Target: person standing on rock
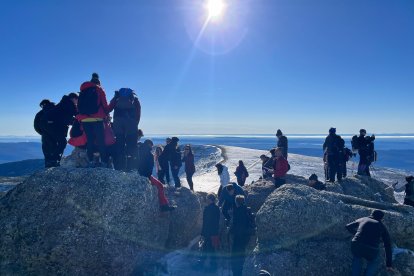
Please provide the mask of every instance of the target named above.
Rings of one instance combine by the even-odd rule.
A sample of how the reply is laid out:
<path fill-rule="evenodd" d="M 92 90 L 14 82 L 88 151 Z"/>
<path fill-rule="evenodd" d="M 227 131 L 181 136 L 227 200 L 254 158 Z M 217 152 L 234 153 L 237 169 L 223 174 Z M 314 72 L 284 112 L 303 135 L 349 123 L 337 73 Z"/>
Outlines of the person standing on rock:
<path fill-rule="evenodd" d="M 243 187 L 246 181 L 246 180 L 249 175 L 247 169 L 244 165 L 244 164 L 242 160 L 239 160 L 239 164 L 234 174 L 236 175 L 238 185 L 242 187 Z"/>
<path fill-rule="evenodd" d="M 50 145 L 54 143 L 44 132 L 42 119 L 45 115 L 48 112 L 55 107 L 55 103 L 54 103 L 47 99 L 43 99 L 40 103 L 40 107 L 43 108 L 35 115 L 34 124 L 34 128 L 36 132 L 40 135 L 41 135 L 42 149 L 43 155 L 44 155 L 45 167 L 51 167 L 53 161 L 51 160 L 53 159 L 52 148 Z"/>
<path fill-rule="evenodd" d="M 231 218 L 232 217 L 228 214 L 230 210 L 234 210 L 235 206 L 235 198 L 239 195 L 245 195 L 245 192 L 242 187 L 235 183 L 231 183 L 224 187 L 219 197 L 219 206 L 222 206 L 222 213 L 225 218 L 228 224 Z"/>
<path fill-rule="evenodd" d="M 98 74 L 93 72 L 91 80 L 83 83 L 80 88 L 81 91 L 79 95 L 78 106 L 79 112 L 77 119 L 81 122 L 87 137 L 87 153 L 91 168 L 92 167 L 99 166 L 108 167 L 108 157 L 105 144 L 104 125 L 104 120 L 108 115 L 112 109 L 112 107 L 108 105 L 105 92 L 101 85 Z M 99 153 L 101 162 L 94 164 L 94 158 L 95 146 Z"/>
<path fill-rule="evenodd" d="M 217 168 L 217 171 L 220 178 L 220 185 L 217 195 L 218 193 L 218 197 L 220 198 L 223 188 L 227 186 L 228 185 L 230 181 L 230 177 L 227 166 L 224 165 L 220 163 L 219 163 L 214 166 Z"/>
<path fill-rule="evenodd" d="M 282 149 L 283 156 L 287 161 L 288 157 L 288 140 L 286 136 L 284 135 L 280 129 L 278 129 L 276 135 L 277 139 L 278 139 L 277 143 L 277 147 Z"/>
<path fill-rule="evenodd" d="M 189 144 L 185 146 L 184 150 L 184 154 L 182 159 L 182 163 L 183 161 L 185 165 L 185 170 L 187 182 L 191 190 L 194 191 L 193 182 L 192 178 L 195 172 L 194 155 L 191 147 Z"/>
<path fill-rule="evenodd" d="M 245 251 L 250 239 L 250 235 L 249 230 L 251 221 L 253 216 L 250 209 L 245 205 L 245 197 L 242 195 L 237 195 L 235 198 L 235 207 L 233 211 L 233 218 L 229 233 L 232 237 L 231 256 L 231 264 L 233 276 L 242 276 L 244 262 L 245 260 Z"/>
<path fill-rule="evenodd" d="M 152 153 L 153 142 L 150 140 L 145 140 L 139 148 L 139 157 L 138 161 L 139 163 L 138 167 L 138 171 L 140 175 L 146 177 L 150 180 L 151 184 L 157 188 L 158 192 L 158 197 L 161 211 L 163 212 L 167 211 L 171 211 L 175 209 L 175 207 L 169 205 L 169 203 L 165 195 L 164 188 L 163 184 L 159 180 L 152 176 L 154 165 L 154 157 Z"/>
<path fill-rule="evenodd" d="M 136 160 L 135 158 L 137 149 L 138 135 L 138 126 L 141 116 L 141 107 L 140 102 L 136 96 L 135 91 L 129 88 L 122 88 L 115 92 L 115 96 L 112 104 L 114 105 L 113 128 L 116 138 L 116 153 L 114 163 L 115 169 L 129 171 L 136 167 Z"/>
<path fill-rule="evenodd" d="M 381 259 L 380 248 L 379 246 L 382 239 L 385 247 L 386 257 L 386 264 L 387 270 L 392 271 L 392 252 L 390 236 L 386 227 L 382 222 L 384 216 L 384 212 L 380 210 L 373 210 L 370 216 L 361 218 L 347 225 L 346 229 L 354 235 L 352 242 L 351 250 L 353 255 L 352 270 L 352 276 L 359 276 L 361 273 L 364 258 L 367 262 L 367 267 L 364 275 L 370 276 L 376 275 L 379 271 Z"/>
<path fill-rule="evenodd" d="M 328 182 L 335 182 L 335 178 L 337 175 L 338 181 L 342 181 L 342 173 L 339 168 L 339 149 L 340 137 L 336 133 L 336 128 L 329 128 L 329 135 L 327 136 L 323 145 L 324 158 L 325 166 L 325 172 L 326 178 Z"/>
<path fill-rule="evenodd" d="M 207 195 L 207 205 L 204 209 L 203 214 L 203 220 L 201 234 L 204 242 L 202 250 L 202 255 L 199 262 L 202 266 L 208 257 L 210 257 L 211 270 L 216 272 L 217 266 L 217 259 L 216 252 L 219 246 L 219 230 L 220 212 L 219 208 L 216 203 L 216 196 L 211 193 Z"/>
<path fill-rule="evenodd" d="M 309 186 L 315 189 L 320 190 L 326 190 L 326 186 L 321 182 L 318 180 L 318 176 L 316 174 L 312 174 L 309 178 L 309 181 L 308 186 Z"/>
<path fill-rule="evenodd" d="M 396 188 L 396 184 L 398 184 L 398 181 L 397 183 L 393 185 L 394 189 L 396 192 L 400 192 L 405 191 L 405 193 L 404 204 L 407 205 L 414 207 L 414 176 L 408 176 L 405 178 L 407 183 L 402 186 L 398 188 Z"/>
<path fill-rule="evenodd" d="M 289 170 L 289 165 L 288 161 L 284 158 L 283 153 L 281 148 L 276 148 L 275 151 L 275 158 L 273 162 L 274 176 L 274 183 L 276 187 L 277 188 L 286 183 L 286 178 L 285 180 L 286 175 Z"/>
<path fill-rule="evenodd" d="M 67 137 L 69 126 L 73 124 L 77 112 L 78 94 L 76 93 L 70 93 L 69 95 L 64 95 L 59 103 L 44 114 L 41 119 L 42 130 L 42 134 L 47 142 L 48 154 L 47 162 L 45 159 L 45 167 L 55 167 L 60 166 L 60 162 L 67 144 Z"/>
<path fill-rule="evenodd" d="M 366 136 L 366 129 L 360 129 L 360 135 L 357 137 L 356 135 L 352 137 L 352 144 L 353 150 L 357 150 L 360 156 L 360 160 L 358 166 L 358 175 L 366 176 L 370 176 L 370 172 L 369 168 L 371 164 L 374 160 L 374 145 L 375 135 Z"/>
<path fill-rule="evenodd" d="M 179 138 L 177 137 L 171 137 L 171 142 L 166 145 L 164 149 L 163 154 L 165 154 L 169 162 L 171 170 L 172 178 L 173 176 L 175 186 L 176 188 L 181 187 L 181 183 L 179 177 L 179 171 L 182 165 L 181 153 L 178 147 Z"/>

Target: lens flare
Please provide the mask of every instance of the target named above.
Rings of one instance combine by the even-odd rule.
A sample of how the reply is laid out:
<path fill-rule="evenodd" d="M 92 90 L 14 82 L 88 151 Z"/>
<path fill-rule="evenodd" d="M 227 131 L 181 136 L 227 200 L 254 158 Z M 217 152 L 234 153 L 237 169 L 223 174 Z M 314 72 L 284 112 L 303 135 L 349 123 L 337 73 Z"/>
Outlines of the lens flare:
<path fill-rule="evenodd" d="M 208 0 L 207 6 L 208 14 L 208 19 L 213 20 L 220 18 L 224 12 L 226 6 L 223 0 Z"/>

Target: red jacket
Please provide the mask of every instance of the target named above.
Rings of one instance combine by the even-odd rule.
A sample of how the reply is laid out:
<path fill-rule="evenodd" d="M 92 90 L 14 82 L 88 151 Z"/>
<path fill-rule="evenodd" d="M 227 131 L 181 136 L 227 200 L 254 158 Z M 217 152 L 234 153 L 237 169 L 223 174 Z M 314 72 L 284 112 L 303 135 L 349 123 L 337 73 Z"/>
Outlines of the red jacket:
<path fill-rule="evenodd" d="M 108 114 L 112 111 L 114 103 L 111 102 L 111 105 L 108 105 L 105 92 L 101 86 L 89 81 L 83 83 L 80 88 L 81 91 L 90 87 L 95 86 L 98 88 L 96 90 L 98 94 L 98 103 L 99 109 L 97 113 L 90 115 L 82 114 L 78 114 L 76 118 L 80 121 L 81 121 L 88 118 L 99 118 L 103 119 L 107 117 Z"/>
<path fill-rule="evenodd" d="M 287 171 L 288 173 L 289 168 L 288 161 L 283 157 L 279 157 L 277 160 L 276 158 L 273 164 L 274 174 L 275 179 L 276 178 L 278 178 L 286 176 Z"/>

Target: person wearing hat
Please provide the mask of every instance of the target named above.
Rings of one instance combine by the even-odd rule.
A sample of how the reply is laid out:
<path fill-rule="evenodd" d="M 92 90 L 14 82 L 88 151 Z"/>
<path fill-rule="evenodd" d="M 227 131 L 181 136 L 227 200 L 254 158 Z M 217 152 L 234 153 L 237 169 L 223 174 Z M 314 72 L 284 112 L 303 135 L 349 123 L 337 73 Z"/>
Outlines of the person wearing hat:
<path fill-rule="evenodd" d="M 325 190 L 326 188 L 326 187 L 323 183 L 318 180 L 318 176 L 316 174 L 312 174 L 309 178 L 308 186 L 309 186 L 315 189 L 320 190 Z"/>
<path fill-rule="evenodd" d="M 64 95 L 58 104 L 45 113 L 41 120 L 42 130 L 42 137 L 44 136 L 46 142 L 47 153 L 45 156 L 45 167 L 53 167 L 60 166 L 60 161 L 67 144 L 67 137 L 69 126 L 73 124 L 77 112 L 78 94 L 76 93 L 69 93 L 68 95 Z"/>
<path fill-rule="evenodd" d="M 358 166 L 358 173 L 356 174 L 361 175 L 370 176 L 370 172 L 369 167 L 371 164 L 373 160 L 372 155 L 373 157 L 374 151 L 374 145 L 373 141 L 375 140 L 375 135 L 367 136 L 366 135 L 367 133 L 365 129 L 360 129 L 360 134 L 357 138 L 356 140 L 358 152 L 360 156 L 360 160 Z"/>
<path fill-rule="evenodd" d="M 397 192 L 401 192 L 405 191 L 405 193 L 404 204 L 407 205 L 414 207 L 414 176 L 408 176 L 404 179 L 406 180 L 406 184 L 405 184 L 400 187 L 396 188 L 396 186 L 398 183 L 398 182 L 393 185 L 395 191 Z"/>
<path fill-rule="evenodd" d="M 52 149 L 54 143 L 53 139 L 49 139 L 49 136 L 46 135 L 43 128 L 46 123 L 42 118 L 44 117 L 46 113 L 53 109 L 55 107 L 55 103 L 54 103 L 47 99 L 43 99 L 40 103 L 41 110 L 35 115 L 34 122 L 34 128 L 37 133 L 42 136 L 41 137 L 42 147 L 42 151 L 44 156 L 45 166 L 46 168 L 51 166 L 52 162 L 51 160 L 53 155 Z"/>
<path fill-rule="evenodd" d="M 278 129 L 276 133 L 276 136 L 278 140 L 277 143 L 277 147 L 282 149 L 282 151 L 283 155 L 286 160 L 288 159 L 288 140 L 286 136 L 284 135 L 280 129 Z"/>
<path fill-rule="evenodd" d="M 335 182 L 335 177 L 337 176 L 338 181 L 342 181 L 342 174 L 339 168 L 339 149 L 340 137 L 336 133 L 336 128 L 329 128 L 329 135 L 327 136 L 323 145 L 324 158 L 325 168 L 325 176 L 328 182 Z"/>
<path fill-rule="evenodd" d="M 370 216 L 360 218 L 353 222 L 346 225 L 346 229 L 352 234 L 354 235 L 352 240 L 351 249 L 353 257 L 352 268 L 352 275 L 360 276 L 363 264 L 363 260 L 367 260 L 367 265 L 365 275 L 375 275 L 379 272 L 381 257 L 380 250 L 380 245 L 381 239 L 384 244 L 386 256 L 386 264 L 387 270 L 392 271 L 392 252 L 390 235 L 382 220 L 384 216 L 384 212 L 380 210 L 373 210 Z"/>
<path fill-rule="evenodd" d="M 108 105 L 105 92 L 101 85 L 98 73 L 93 73 L 90 81 L 85 82 L 81 84 L 78 105 L 79 113 L 76 118 L 81 122 L 87 137 L 87 153 L 91 168 L 96 165 L 100 166 L 102 163 L 94 164 L 93 165 L 95 148 L 97 149 L 104 167 L 108 166 L 108 157 L 105 143 L 104 132 L 104 120 L 113 109 L 113 105 Z"/>

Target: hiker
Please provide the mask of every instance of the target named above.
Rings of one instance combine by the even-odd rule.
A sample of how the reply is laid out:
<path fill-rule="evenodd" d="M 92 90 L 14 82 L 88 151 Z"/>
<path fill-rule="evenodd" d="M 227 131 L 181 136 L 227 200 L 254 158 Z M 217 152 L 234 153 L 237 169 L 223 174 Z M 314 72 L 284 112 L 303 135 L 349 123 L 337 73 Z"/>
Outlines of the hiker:
<path fill-rule="evenodd" d="M 167 156 L 169 156 L 169 160 L 170 164 L 171 172 L 174 182 L 176 188 L 182 187 L 181 186 L 181 184 L 179 176 L 179 171 L 182 165 L 182 162 L 181 153 L 179 149 L 178 144 L 179 138 L 175 137 L 172 137 L 170 143 L 166 146 L 165 151 L 167 151 Z M 167 149 L 168 146 L 168 151 Z"/>
<path fill-rule="evenodd" d="M 166 162 L 162 162 L 161 165 L 161 166 L 166 165 L 166 167 L 163 167 L 164 177 L 165 175 L 166 184 L 169 184 L 171 182 L 170 173 L 169 158 L 166 154 L 164 154 L 161 159 L 166 159 Z M 171 138 L 169 137 L 167 137 L 165 141 L 165 143 L 164 150 L 166 146 L 171 143 Z"/>
<path fill-rule="evenodd" d="M 42 120 L 43 116 L 49 111 L 53 108 L 55 107 L 55 103 L 54 103 L 47 99 L 43 99 L 40 103 L 41 110 L 35 115 L 34 122 L 34 128 L 37 133 L 42 136 L 41 137 L 42 147 L 42 151 L 44 156 L 45 164 L 45 168 L 50 167 L 52 159 L 52 155 L 50 150 L 49 149 L 51 148 L 50 144 L 54 142 L 49 140 L 47 135 L 44 135 Z"/>
<path fill-rule="evenodd" d="M 202 255 L 199 261 L 202 266 L 208 257 L 211 259 L 210 263 L 212 271 L 216 271 L 217 267 L 217 258 L 216 253 L 219 247 L 219 230 L 220 212 L 219 208 L 216 203 L 216 196 L 211 193 L 206 196 L 208 205 L 204 208 L 203 215 L 203 220 L 201 234 L 203 240 Z"/>
<path fill-rule="evenodd" d="M 230 183 L 223 188 L 219 197 L 219 204 L 222 208 L 222 213 L 228 224 L 231 218 L 229 214 L 229 211 L 234 209 L 235 203 L 235 197 L 238 195 L 245 195 L 243 188 L 236 183 Z"/>
<path fill-rule="evenodd" d="M 407 176 L 405 179 L 407 183 L 402 186 L 398 188 L 396 188 L 396 186 L 398 183 L 398 182 L 393 185 L 394 189 L 396 192 L 400 192 L 405 191 L 405 193 L 404 204 L 407 205 L 414 207 L 414 176 Z"/>
<path fill-rule="evenodd" d="M 245 251 L 250 239 L 251 234 L 249 228 L 250 228 L 251 220 L 255 220 L 253 216 L 250 209 L 245 204 L 245 197 L 242 195 L 237 195 L 235 198 L 235 207 L 233 211 L 233 217 L 231 226 L 229 232 L 232 237 L 231 258 L 231 264 L 233 276 L 242 276 L 243 267 L 245 259 Z"/>
<path fill-rule="evenodd" d="M 318 176 L 316 174 L 312 174 L 309 178 L 308 186 L 318 190 L 326 190 L 326 188 L 325 184 L 324 184 L 318 180 Z"/>
<path fill-rule="evenodd" d="M 289 170 L 289 165 L 288 161 L 284 158 L 283 153 L 281 148 L 276 148 L 275 151 L 275 158 L 273 162 L 274 176 L 274 183 L 276 187 L 277 188 L 286 183 L 286 179 L 285 178 L 286 174 Z"/>
<path fill-rule="evenodd" d="M 105 92 L 100 84 L 99 76 L 97 73 L 93 73 L 90 81 L 85 82 L 81 85 L 78 104 L 79 113 L 76 118 L 81 122 L 87 137 L 87 153 L 90 164 L 88 165 L 91 167 L 99 166 L 108 167 L 108 156 L 106 150 L 104 135 L 104 120 L 111 111 L 111 106 L 108 105 Z M 95 146 L 99 153 L 101 161 L 94 163 L 94 156 Z"/>
<path fill-rule="evenodd" d="M 390 236 L 387 229 L 382 222 L 384 216 L 384 212 L 380 210 L 373 210 L 370 216 L 361 218 L 351 223 L 346 226 L 347 230 L 354 235 L 352 241 L 351 250 L 353 255 L 352 270 L 352 276 L 360 276 L 364 258 L 367 262 L 367 266 L 365 275 L 377 275 L 380 267 L 381 258 L 380 240 L 382 239 L 385 248 L 386 256 L 386 264 L 387 270 L 392 271 L 392 252 Z"/>
<path fill-rule="evenodd" d="M 353 150 L 357 150 L 360 156 L 360 160 L 358 166 L 358 175 L 371 176 L 369 168 L 371 164 L 375 160 L 374 154 L 375 154 L 373 141 L 375 140 L 375 135 L 366 136 L 366 129 L 360 129 L 360 135 L 356 137 L 356 135 L 352 137 L 352 144 Z"/>
<path fill-rule="evenodd" d="M 272 178 L 272 174 L 273 168 L 272 169 L 273 160 L 265 155 L 264 154 L 260 156 L 260 158 L 262 162 L 262 178 L 265 179 Z"/>
<path fill-rule="evenodd" d="M 45 148 L 47 153 L 45 159 L 45 167 L 55 167 L 60 166 L 60 162 L 67 144 L 66 138 L 69 130 L 69 125 L 72 125 L 77 112 L 78 94 L 76 93 L 72 93 L 63 96 L 60 102 L 46 112 L 44 114 L 41 118 L 41 123 L 42 137 L 46 143 L 45 144 Z"/>
<path fill-rule="evenodd" d="M 247 170 L 242 160 L 239 160 L 239 164 L 234 173 L 236 176 L 238 185 L 242 187 L 243 187 L 246 181 L 246 179 L 249 175 Z"/>
<path fill-rule="evenodd" d="M 113 128 L 116 138 L 116 143 L 117 153 L 115 157 L 114 164 L 115 169 L 129 171 L 136 167 L 135 162 L 137 162 L 135 158 L 137 149 L 138 135 L 137 133 L 141 115 L 141 107 L 140 103 L 133 89 L 127 88 L 122 88 L 115 92 L 115 96 L 111 104 L 114 105 Z"/>
<path fill-rule="evenodd" d="M 288 141 L 287 137 L 283 135 L 282 131 L 279 129 L 278 129 L 276 134 L 277 140 L 278 138 L 277 147 L 282 149 L 283 156 L 287 161 L 288 157 Z"/>
<path fill-rule="evenodd" d="M 192 176 L 193 176 L 195 172 L 194 155 L 191 147 L 189 144 L 185 146 L 184 150 L 184 154 L 182 159 L 182 163 L 183 161 L 185 165 L 185 170 L 187 182 L 191 190 L 194 191 Z"/>
<path fill-rule="evenodd" d="M 154 158 L 152 152 L 153 142 L 150 140 L 145 140 L 139 148 L 138 171 L 140 175 L 146 177 L 150 180 L 151 184 L 157 188 L 160 207 L 161 212 L 170 211 L 175 210 L 175 207 L 169 205 L 169 203 L 165 195 L 164 191 L 164 187 L 160 181 L 154 177 L 152 175 L 154 164 Z"/>
<path fill-rule="evenodd" d="M 338 181 L 342 181 L 342 174 L 339 169 L 339 137 L 336 133 L 336 128 L 329 128 L 329 135 L 327 136 L 323 145 L 324 158 L 325 168 L 325 174 L 327 182 L 335 182 L 335 177 L 337 177 Z"/>
<path fill-rule="evenodd" d="M 164 184 L 165 184 L 164 177 L 164 173 L 162 167 L 160 163 L 161 163 L 160 156 L 161 156 L 163 151 L 163 147 L 161 146 L 157 146 L 155 150 L 154 156 L 154 160 L 156 172 L 158 180 L 159 180 Z"/>
<path fill-rule="evenodd" d="M 230 176 L 228 170 L 228 168 L 224 165 L 220 163 L 219 163 L 214 166 L 217 168 L 217 171 L 220 178 L 220 184 L 218 192 L 218 194 L 219 199 L 223 188 L 229 184 L 230 180 Z"/>

